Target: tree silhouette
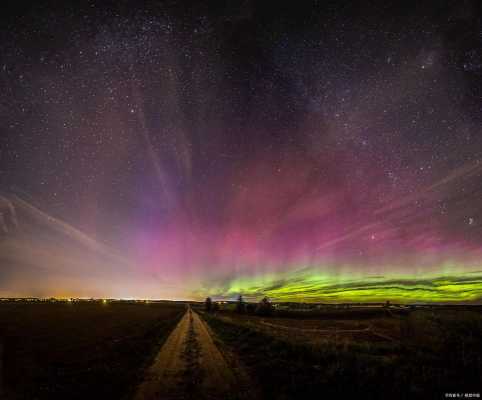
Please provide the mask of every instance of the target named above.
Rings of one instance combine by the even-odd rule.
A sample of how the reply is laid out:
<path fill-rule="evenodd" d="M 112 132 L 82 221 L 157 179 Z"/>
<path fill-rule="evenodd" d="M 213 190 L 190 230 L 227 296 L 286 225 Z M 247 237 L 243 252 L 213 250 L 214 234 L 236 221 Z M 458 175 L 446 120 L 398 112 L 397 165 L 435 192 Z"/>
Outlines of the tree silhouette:
<path fill-rule="evenodd" d="M 207 297 L 205 301 L 205 309 L 208 313 L 209 312 L 212 310 L 212 299 L 209 297 Z"/>
<path fill-rule="evenodd" d="M 267 316 L 267 315 L 271 315 L 273 312 L 273 307 L 271 303 L 268 298 L 269 297 L 264 297 L 259 303 L 256 310 L 257 314 Z"/>
<path fill-rule="evenodd" d="M 245 305 L 244 299 L 243 299 L 242 295 L 239 295 L 238 300 L 236 304 L 236 312 L 240 313 L 244 313 L 246 308 Z"/>

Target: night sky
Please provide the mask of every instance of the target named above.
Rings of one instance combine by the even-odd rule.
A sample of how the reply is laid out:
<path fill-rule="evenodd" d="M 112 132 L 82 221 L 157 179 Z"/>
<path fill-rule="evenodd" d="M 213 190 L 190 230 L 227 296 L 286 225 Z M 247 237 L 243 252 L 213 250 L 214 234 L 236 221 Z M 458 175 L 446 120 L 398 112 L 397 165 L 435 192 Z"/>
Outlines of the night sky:
<path fill-rule="evenodd" d="M 0 21 L 0 296 L 50 296 L 197 299 L 210 295 L 216 298 L 235 298 L 239 293 L 254 299 L 267 295 L 274 300 L 333 301 L 480 301 L 482 289 L 482 6 L 475 1 L 329 2 L 212 1 L 194 6 L 179 1 L 137 2 L 42 2 L 34 6 L 11 1 Z"/>

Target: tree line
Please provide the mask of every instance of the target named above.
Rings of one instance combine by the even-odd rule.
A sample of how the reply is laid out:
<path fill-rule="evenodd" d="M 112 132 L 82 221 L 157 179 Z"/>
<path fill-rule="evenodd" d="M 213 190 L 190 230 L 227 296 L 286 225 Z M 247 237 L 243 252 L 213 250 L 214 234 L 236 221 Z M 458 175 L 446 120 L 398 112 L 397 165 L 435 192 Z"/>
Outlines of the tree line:
<path fill-rule="evenodd" d="M 239 295 L 235 307 L 235 311 L 240 314 L 254 314 L 258 315 L 267 316 L 272 315 L 274 308 L 268 297 L 264 297 L 260 302 L 256 303 L 250 303 L 245 302 L 242 295 Z M 219 302 L 213 302 L 211 298 L 207 297 L 205 301 L 205 310 L 208 312 L 215 312 L 219 311 Z"/>

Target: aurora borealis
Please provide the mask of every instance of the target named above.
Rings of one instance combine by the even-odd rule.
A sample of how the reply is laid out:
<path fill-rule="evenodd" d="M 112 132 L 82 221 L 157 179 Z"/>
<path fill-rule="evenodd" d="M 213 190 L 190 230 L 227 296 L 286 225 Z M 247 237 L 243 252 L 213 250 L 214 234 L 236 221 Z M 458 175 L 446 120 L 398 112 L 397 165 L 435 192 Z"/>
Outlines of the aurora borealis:
<path fill-rule="evenodd" d="M 411 302 L 477 302 L 482 298 L 482 66 L 481 8 L 477 1 L 446 3 L 374 2 L 346 5 L 313 2 L 285 5 L 274 2 L 204 2 L 193 7 L 179 1 L 125 2 L 19 5 L 1 17 L 0 93 L 0 296 L 42 296 L 194 299 L 268 296 L 274 300 L 324 302 L 378 301 Z"/>

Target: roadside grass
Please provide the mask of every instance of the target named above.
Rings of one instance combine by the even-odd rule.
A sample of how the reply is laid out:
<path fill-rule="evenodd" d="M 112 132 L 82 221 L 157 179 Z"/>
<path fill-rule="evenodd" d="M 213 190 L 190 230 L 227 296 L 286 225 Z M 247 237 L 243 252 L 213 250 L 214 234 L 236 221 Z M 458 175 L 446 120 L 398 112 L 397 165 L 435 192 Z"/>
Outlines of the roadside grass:
<path fill-rule="evenodd" d="M 260 387 L 265 399 L 356 398 L 385 399 L 443 398 L 445 393 L 481 393 L 482 359 L 482 316 L 477 312 L 457 311 L 451 312 L 418 311 L 400 317 L 401 340 L 390 342 L 376 342 L 349 340 L 328 341 L 314 345 L 310 342 L 303 343 L 298 340 L 286 340 L 286 336 L 279 337 L 275 330 L 257 329 L 253 322 L 247 323 L 233 313 L 229 319 L 203 313 L 205 319 L 220 338 L 238 355 Z M 302 322 L 297 319 L 291 319 L 292 327 Z"/>

